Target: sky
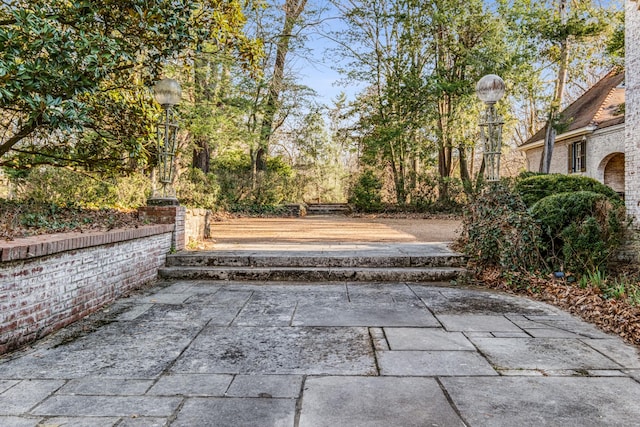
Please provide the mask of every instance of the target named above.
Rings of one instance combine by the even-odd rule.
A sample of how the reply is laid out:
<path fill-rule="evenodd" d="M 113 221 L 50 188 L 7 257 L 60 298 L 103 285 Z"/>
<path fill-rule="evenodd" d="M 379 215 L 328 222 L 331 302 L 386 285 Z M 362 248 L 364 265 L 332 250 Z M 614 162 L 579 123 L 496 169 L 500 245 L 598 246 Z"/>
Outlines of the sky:
<path fill-rule="evenodd" d="M 309 7 L 323 7 L 329 9 L 322 13 L 322 24 L 309 31 L 306 47 L 310 50 L 301 54 L 291 55 L 290 68 L 300 77 L 298 82 L 314 89 L 317 93 L 319 102 L 330 106 L 333 100 L 343 91 L 349 99 L 353 99 L 361 87 L 356 84 L 343 85 L 338 82 L 343 78 L 334 68 L 336 64 L 335 59 L 335 54 L 331 54 L 330 49 L 336 49 L 339 45 L 322 35 L 338 28 L 341 24 L 340 20 L 331 18 L 337 16 L 337 12 L 325 1 L 317 0 L 312 0 Z"/>
<path fill-rule="evenodd" d="M 318 95 L 318 102 L 327 105 L 331 105 L 333 100 L 343 91 L 349 99 L 353 99 L 357 93 L 363 89 L 363 85 L 352 84 L 348 85 L 338 83 L 344 77 L 332 68 L 336 65 L 330 54 L 326 50 L 338 48 L 336 44 L 322 35 L 338 28 L 342 25 L 340 20 L 334 18 L 340 14 L 325 0 L 309 0 L 307 6 L 308 10 L 321 8 L 326 9 L 321 16 L 322 24 L 308 31 L 309 40 L 306 46 L 311 51 L 297 54 L 293 51 L 288 59 L 290 68 L 299 76 L 298 82 L 314 89 Z M 612 4 L 623 4 L 622 0 L 601 0 L 597 2 L 605 6 Z M 283 0 L 276 1 L 281 3 Z"/>
<path fill-rule="evenodd" d="M 319 36 L 309 44 L 312 49 L 312 58 L 308 58 L 294 57 L 292 63 L 293 68 L 299 74 L 300 78 L 299 82 L 314 89 L 317 93 L 319 102 L 330 105 L 335 98 L 343 91 L 349 98 L 353 98 L 358 88 L 352 85 L 346 86 L 338 83 L 342 77 L 338 72 L 331 68 L 331 63 L 323 59 L 325 49 L 332 44 Z"/>

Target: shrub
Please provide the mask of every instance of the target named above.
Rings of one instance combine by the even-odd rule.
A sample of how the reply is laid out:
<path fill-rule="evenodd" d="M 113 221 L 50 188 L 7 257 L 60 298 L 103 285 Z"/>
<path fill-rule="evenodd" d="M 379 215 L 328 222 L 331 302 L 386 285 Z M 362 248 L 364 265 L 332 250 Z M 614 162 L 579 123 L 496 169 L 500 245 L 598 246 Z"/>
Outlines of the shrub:
<path fill-rule="evenodd" d="M 252 183 L 251 182 L 251 159 L 249 155 L 240 151 L 234 151 L 222 154 L 211 159 L 211 170 L 216 175 L 218 184 L 220 187 L 220 194 L 219 196 L 221 204 L 228 206 L 238 202 L 250 195 Z"/>
<path fill-rule="evenodd" d="M 229 211 L 234 213 L 238 213 L 246 215 L 257 216 L 281 216 L 287 213 L 287 208 L 283 205 L 261 204 L 251 203 L 248 202 L 244 203 L 234 204 L 229 207 Z"/>
<path fill-rule="evenodd" d="M 474 202 L 469 205 L 465 211 L 463 219 L 462 242 L 465 254 L 480 267 L 491 266 L 500 266 L 505 270 L 532 271 L 541 268 L 541 259 L 538 250 L 542 243 L 540 239 L 540 228 L 530 214 L 519 196 L 500 184 L 494 184 L 486 187 L 479 195 Z"/>
<path fill-rule="evenodd" d="M 121 177 L 116 179 L 115 188 L 115 201 L 112 206 L 122 208 L 137 208 L 146 205 L 148 199 L 151 195 L 151 182 L 150 177 L 141 173 L 135 173 L 128 176 Z"/>
<path fill-rule="evenodd" d="M 292 201 L 296 192 L 295 175 L 291 166 L 280 157 L 275 156 L 267 158 L 267 171 L 259 185 L 253 193 L 252 198 L 254 202 L 259 205 L 277 205 L 285 201 Z"/>
<path fill-rule="evenodd" d="M 376 176 L 372 170 L 365 170 L 358 178 L 354 186 L 352 187 L 349 202 L 354 205 L 357 211 L 366 212 L 380 212 L 383 208 L 381 193 L 383 184 L 380 178 Z"/>
<path fill-rule="evenodd" d="M 602 268 L 621 243 L 627 226 L 626 214 L 623 206 L 605 194 L 588 191 L 576 191 L 550 195 L 532 205 L 531 212 L 541 225 L 545 242 L 545 255 L 549 262 L 558 267 L 563 265 L 565 269 L 576 273 L 593 272 Z"/>
<path fill-rule="evenodd" d="M 197 168 L 190 168 L 185 172 L 180 175 L 175 185 L 177 198 L 179 199 L 180 203 L 188 207 L 216 210 L 219 204 L 218 198 L 220 190 L 215 174 L 206 174 L 201 170 Z"/>
<path fill-rule="evenodd" d="M 297 188 L 293 169 L 280 157 L 276 156 L 267 158 L 267 173 L 259 173 L 255 188 L 252 179 L 252 166 L 249 154 L 239 151 L 231 151 L 212 159 L 211 168 L 217 179 L 220 189 L 219 199 L 222 206 L 232 209 L 237 205 L 275 205 L 285 200 L 290 201 L 294 200 Z"/>
<path fill-rule="evenodd" d="M 19 200 L 30 200 L 40 203 L 50 203 L 62 206 L 69 204 L 88 205 L 93 206 L 106 199 L 112 199 L 109 183 L 92 179 L 80 173 L 66 169 L 44 166 L 21 172 L 13 176 L 14 191 L 15 197 Z"/>
<path fill-rule="evenodd" d="M 458 214 L 462 212 L 462 208 L 466 202 L 466 197 L 461 180 L 454 178 L 443 178 L 429 174 L 422 174 L 417 176 L 417 183 L 416 187 L 411 194 L 411 205 L 419 212 L 432 212 L 453 213 Z M 445 183 L 448 191 L 448 197 L 444 199 L 440 197 L 440 190 Z"/>
<path fill-rule="evenodd" d="M 526 206 L 531 207 L 545 197 L 555 194 L 582 191 L 587 191 L 604 195 L 613 203 L 619 205 L 623 204 L 622 200 L 614 190 L 594 179 L 585 176 L 554 174 L 533 175 L 527 174 L 524 178 L 520 177 L 517 181 L 515 187 L 515 191 L 519 193 Z"/>
<path fill-rule="evenodd" d="M 47 166 L 43 166 L 25 171 L 8 171 L 13 190 L 14 198 L 18 200 L 29 200 L 40 203 L 62 206 L 71 205 L 92 208 L 114 207 L 123 208 L 133 208 L 144 205 L 150 193 L 150 179 L 142 174 L 132 174 L 128 176 L 120 176 L 104 177 L 57 167 Z"/>

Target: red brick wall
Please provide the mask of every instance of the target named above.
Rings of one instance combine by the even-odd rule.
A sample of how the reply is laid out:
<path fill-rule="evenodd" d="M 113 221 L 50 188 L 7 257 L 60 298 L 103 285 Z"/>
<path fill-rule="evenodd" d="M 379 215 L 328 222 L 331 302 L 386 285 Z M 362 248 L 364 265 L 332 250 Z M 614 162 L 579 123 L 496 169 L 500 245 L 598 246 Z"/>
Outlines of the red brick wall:
<path fill-rule="evenodd" d="M 604 169 L 604 184 L 609 186 L 617 192 L 625 192 L 625 161 L 624 154 L 618 153 L 611 158 L 607 163 Z"/>
<path fill-rule="evenodd" d="M 70 233 L 29 238 L 0 244 L 1 255 L 0 270 L 0 354 L 10 351 L 44 336 L 81 318 L 112 302 L 118 297 L 156 278 L 158 269 L 165 264 L 166 255 L 174 244 L 173 224 L 144 226 L 137 229 L 118 230 L 102 233 Z"/>
<path fill-rule="evenodd" d="M 186 209 L 182 206 L 145 206 L 138 209 L 139 218 L 143 220 L 147 220 L 151 223 L 158 224 L 175 224 L 171 248 L 176 251 L 184 250 L 185 246 L 185 221 Z"/>

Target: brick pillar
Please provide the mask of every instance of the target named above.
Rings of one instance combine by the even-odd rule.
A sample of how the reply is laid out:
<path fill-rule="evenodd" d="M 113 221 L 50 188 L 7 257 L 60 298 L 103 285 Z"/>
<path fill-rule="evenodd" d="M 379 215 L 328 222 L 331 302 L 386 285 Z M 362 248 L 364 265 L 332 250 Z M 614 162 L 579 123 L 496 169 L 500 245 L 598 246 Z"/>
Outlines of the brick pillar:
<path fill-rule="evenodd" d="M 174 224 L 174 228 L 172 240 L 172 248 L 177 251 L 184 250 L 185 246 L 185 221 L 186 209 L 182 206 L 146 206 L 138 208 L 138 214 L 140 219 L 149 221 L 150 223 L 159 224 Z"/>
<path fill-rule="evenodd" d="M 625 196 L 627 213 L 634 218 L 636 227 L 640 225 L 640 43 L 640 19 L 639 2 L 626 0 L 625 5 L 625 51 L 625 96 L 626 100 L 625 115 Z"/>

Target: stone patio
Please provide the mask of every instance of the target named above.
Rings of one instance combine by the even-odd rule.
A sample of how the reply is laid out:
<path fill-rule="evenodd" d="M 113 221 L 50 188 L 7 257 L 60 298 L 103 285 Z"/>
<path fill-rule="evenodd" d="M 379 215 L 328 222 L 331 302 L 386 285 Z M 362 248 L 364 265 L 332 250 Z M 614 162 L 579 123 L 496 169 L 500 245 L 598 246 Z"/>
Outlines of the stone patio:
<path fill-rule="evenodd" d="M 121 300 L 90 320 L 74 325 L 28 349 L 0 360 L 0 425 L 5 426 L 388 426 L 516 426 L 564 425 L 587 426 L 634 425 L 640 417 L 640 361 L 636 349 L 555 308 L 542 303 L 485 290 L 451 287 L 447 284 L 266 283 L 166 281 L 143 293 Z"/>

